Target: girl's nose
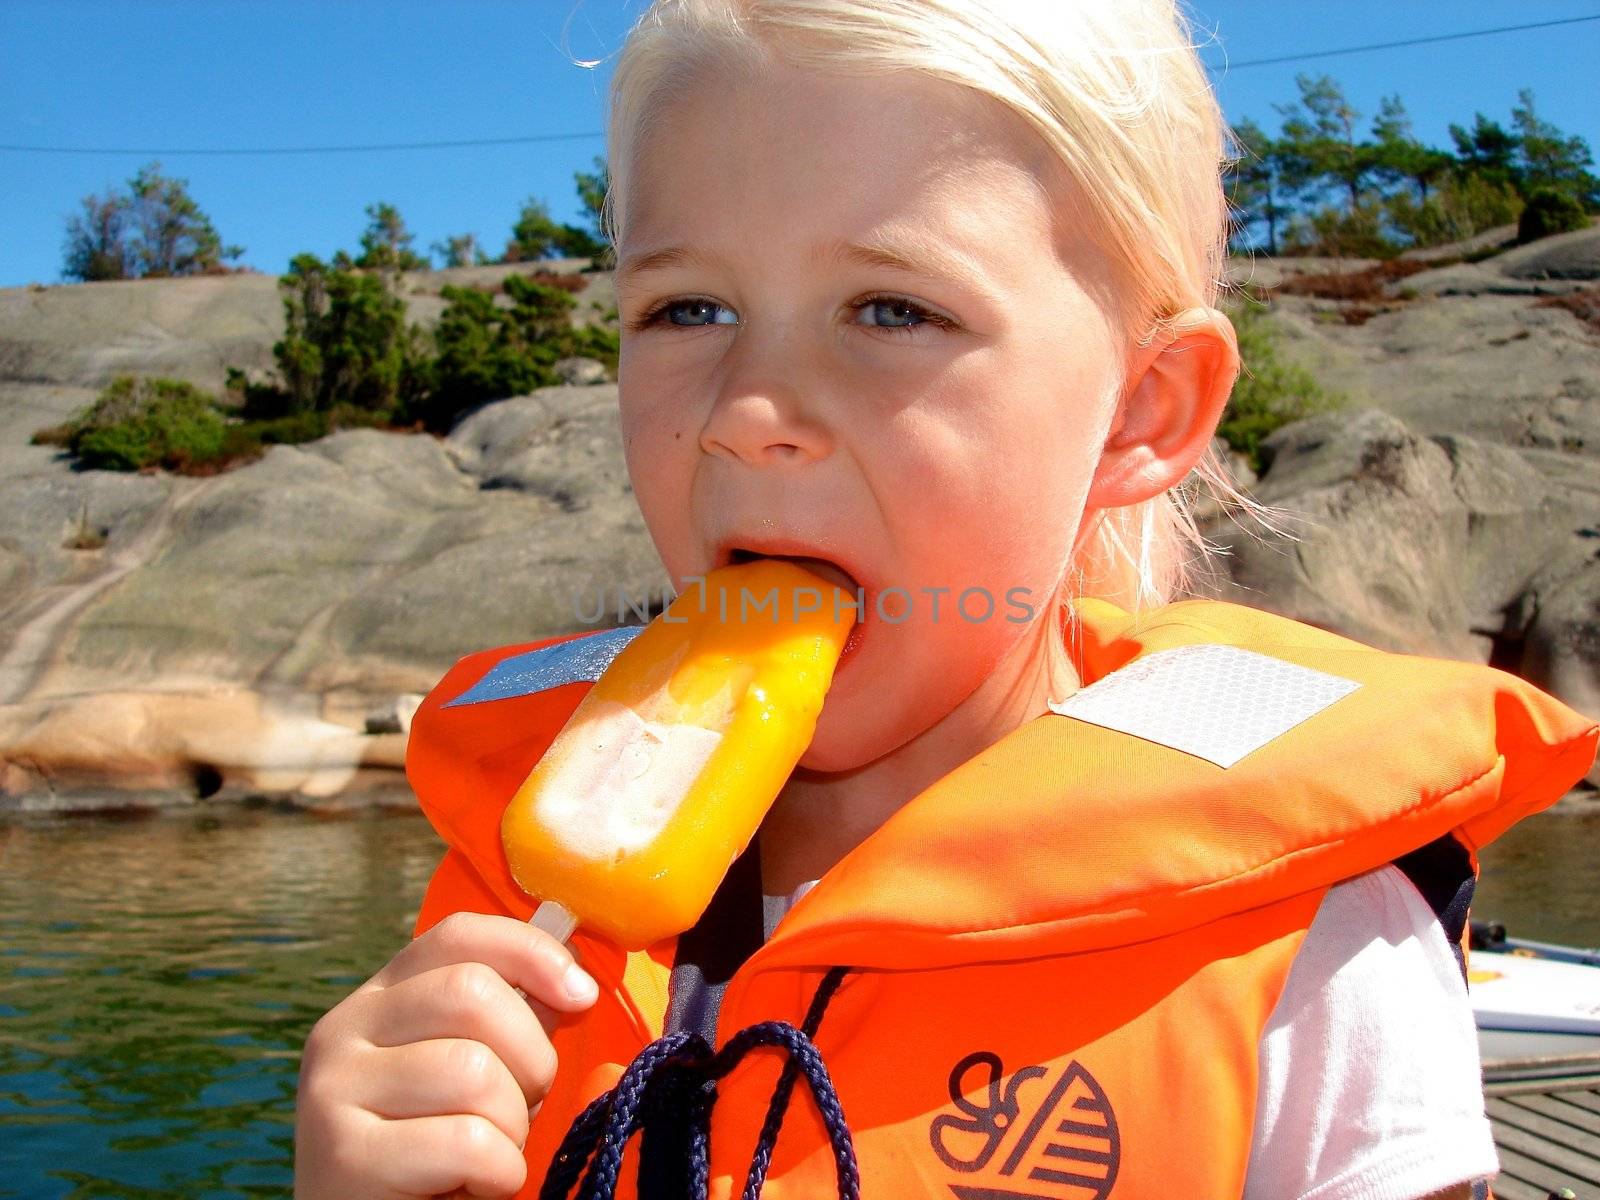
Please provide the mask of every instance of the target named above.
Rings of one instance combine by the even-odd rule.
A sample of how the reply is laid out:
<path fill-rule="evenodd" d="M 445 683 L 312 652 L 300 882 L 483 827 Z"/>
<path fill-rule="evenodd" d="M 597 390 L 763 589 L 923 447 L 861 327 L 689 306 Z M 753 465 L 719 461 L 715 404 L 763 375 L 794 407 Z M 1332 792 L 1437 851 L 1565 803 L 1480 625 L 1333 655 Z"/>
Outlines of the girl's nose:
<path fill-rule="evenodd" d="M 752 466 L 798 466 L 827 457 L 833 447 L 833 438 L 827 427 L 810 412 L 793 385 L 770 380 L 763 384 L 747 375 L 729 379 L 708 415 L 700 435 L 700 444 L 705 453 L 738 459 Z"/>

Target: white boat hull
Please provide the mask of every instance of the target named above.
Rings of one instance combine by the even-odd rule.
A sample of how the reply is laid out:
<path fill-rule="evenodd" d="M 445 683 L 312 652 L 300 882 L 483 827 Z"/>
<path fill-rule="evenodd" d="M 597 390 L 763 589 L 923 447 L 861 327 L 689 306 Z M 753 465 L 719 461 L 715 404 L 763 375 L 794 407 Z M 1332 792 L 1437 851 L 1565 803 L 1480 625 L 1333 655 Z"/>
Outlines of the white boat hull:
<path fill-rule="evenodd" d="M 1600 1039 L 1600 967 L 1513 952 L 1488 952 L 1473 951 L 1469 960 L 1469 990 L 1477 1025 L 1482 1030 L 1585 1035 Z"/>
<path fill-rule="evenodd" d="M 1486 1082 L 1522 1089 L 1555 1080 L 1591 1076 L 1600 1066 L 1600 960 L 1593 952 L 1536 943 L 1524 943 L 1500 949 L 1474 949 L 1469 956 L 1469 990 L 1477 1026 L 1480 1055 Z"/>

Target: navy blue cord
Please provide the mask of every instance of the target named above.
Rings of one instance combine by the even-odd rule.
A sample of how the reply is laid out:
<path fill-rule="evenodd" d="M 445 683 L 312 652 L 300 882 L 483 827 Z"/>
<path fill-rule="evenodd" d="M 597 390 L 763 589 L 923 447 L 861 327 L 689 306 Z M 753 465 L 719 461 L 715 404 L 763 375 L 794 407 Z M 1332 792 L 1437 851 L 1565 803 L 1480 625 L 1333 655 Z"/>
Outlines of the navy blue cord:
<path fill-rule="evenodd" d="M 784 1021 L 761 1022 L 738 1032 L 715 1054 L 702 1036 L 688 1031 L 661 1038 L 638 1054 L 614 1088 L 597 1098 L 573 1122 L 553 1158 L 538 1196 L 542 1200 L 566 1200 L 579 1183 L 578 1200 L 610 1200 L 614 1196 L 626 1145 L 635 1133 L 645 1130 L 648 1168 L 659 1178 L 641 1181 L 641 1194 L 684 1200 L 704 1200 L 708 1196 L 710 1116 L 717 1094 L 716 1082 L 729 1074 L 750 1051 L 766 1045 L 785 1048 L 788 1056 L 768 1107 L 743 1192 L 743 1200 L 757 1200 L 767 1177 L 775 1144 L 796 1083 L 804 1074 L 830 1139 L 840 1200 L 859 1200 L 859 1174 L 848 1124 L 823 1059 L 812 1040 L 848 969 L 835 966 L 823 977 L 800 1029 Z"/>
<path fill-rule="evenodd" d="M 826 975 L 817 989 L 799 1032 L 786 1024 L 782 1028 L 801 1034 L 801 1044 L 789 1047 L 789 1054 L 771 1099 L 744 1188 L 741 1200 L 757 1200 L 766 1177 L 779 1131 L 799 1073 L 804 1070 L 829 1134 L 835 1157 L 841 1199 L 850 1200 L 859 1192 L 858 1172 L 846 1121 L 830 1082 L 825 1092 L 818 1089 L 817 1078 L 827 1081 L 828 1076 L 820 1056 L 812 1042 L 827 1008 L 843 979 L 846 969 L 836 967 Z M 840 1137 L 836 1136 L 835 1130 L 842 1132 L 842 1154 Z M 814 1069 L 808 1061 L 814 1057 Z"/>

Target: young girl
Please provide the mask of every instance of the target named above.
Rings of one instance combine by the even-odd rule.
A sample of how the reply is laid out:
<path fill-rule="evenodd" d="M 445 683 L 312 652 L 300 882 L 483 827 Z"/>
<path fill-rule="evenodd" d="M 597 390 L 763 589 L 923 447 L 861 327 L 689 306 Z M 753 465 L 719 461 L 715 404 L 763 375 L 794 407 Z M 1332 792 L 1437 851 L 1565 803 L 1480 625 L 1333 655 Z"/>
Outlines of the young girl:
<path fill-rule="evenodd" d="M 609 147 L 622 347 L 619 392 L 627 468 L 657 550 L 678 584 L 754 555 L 793 558 L 864 597 L 858 634 L 840 664 L 809 750 L 699 926 L 632 955 L 580 929 L 569 949 L 525 924 L 533 904 L 508 877 L 498 835 L 501 810 L 597 673 L 608 634 L 490 652 L 459 663 L 418 714 L 408 769 L 450 851 L 425 899 L 416 940 L 318 1024 L 306 1045 L 297 1130 L 297 1196 L 562 1195 L 588 1169 L 587 1194 L 722 1195 L 1004 1198 L 1465 1196 L 1496 1169 L 1457 943 L 1480 844 L 1562 793 L 1593 759 L 1595 727 L 1518 681 L 1483 668 L 1385 655 L 1279 618 L 1199 600 L 1163 608 L 1194 542 L 1179 485 L 1200 467 L 1240 365 L 1230 324 L 1215 306 L 1225 247 L 1224 123 L 1172 0 L 657 0 L 632 30 L 615 73 Z"/>

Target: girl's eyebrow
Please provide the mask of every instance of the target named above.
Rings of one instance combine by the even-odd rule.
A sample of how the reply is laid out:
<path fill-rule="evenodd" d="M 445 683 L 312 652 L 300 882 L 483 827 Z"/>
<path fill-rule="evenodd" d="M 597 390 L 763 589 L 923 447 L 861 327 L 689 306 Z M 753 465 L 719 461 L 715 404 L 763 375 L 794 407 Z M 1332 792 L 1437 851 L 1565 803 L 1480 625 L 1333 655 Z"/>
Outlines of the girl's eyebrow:
<path fill-rule="evenodd" d="M 859 244 L 837 239 L 819 247 L 812 255 L 813 262 L 849 263 L 895 271 L 928 279 L 953 281 L 992 304 L 1000 303 L 983 281 L 983 274 L 962 255 L 930 246 L 904 247 L 885 240 Z M 719 265 L 718 255 L 689 247 L 672 246 L 631 255 L 619 263 L 614 275 L 614 286 L 620 291 L 637 285 L 642 275 L 680 265 L 694 265 L 709 268 Z"/>

